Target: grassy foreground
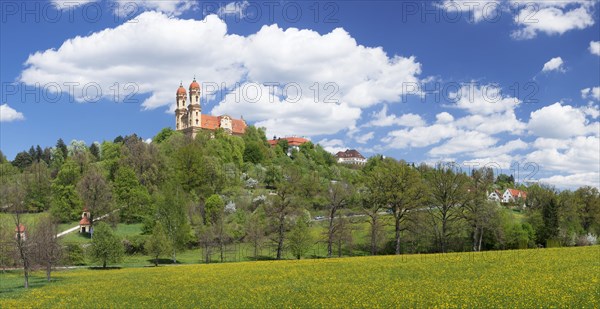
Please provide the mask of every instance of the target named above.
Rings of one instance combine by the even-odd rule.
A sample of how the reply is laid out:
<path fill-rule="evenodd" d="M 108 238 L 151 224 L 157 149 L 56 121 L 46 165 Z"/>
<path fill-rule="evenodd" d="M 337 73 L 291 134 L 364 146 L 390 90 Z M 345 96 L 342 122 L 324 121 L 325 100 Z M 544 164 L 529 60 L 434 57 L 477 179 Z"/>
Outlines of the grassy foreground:
<path fill-rule="evenodd" d="M 600 246 L 590 247 L 447 254 L 369 257 L 292 261 L 273 261 L 173 266 L 103 270 L 80 269 L 56 272 L 57 281 L 37 288 L 0 293 L 0 307 L 120 307 L 226 307 L 230 308 L 267 307 L 464 307 L 559 307 L 598 308 L 600 304 Z"/>

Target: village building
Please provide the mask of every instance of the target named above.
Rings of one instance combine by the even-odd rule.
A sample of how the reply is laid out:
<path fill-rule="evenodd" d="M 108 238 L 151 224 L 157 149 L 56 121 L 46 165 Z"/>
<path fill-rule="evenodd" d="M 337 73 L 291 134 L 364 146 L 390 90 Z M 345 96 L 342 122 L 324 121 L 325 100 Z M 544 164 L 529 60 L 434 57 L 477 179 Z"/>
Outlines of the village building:
<path fill-rule="evenodd" d="M 303 144 L 308 142 L 311 140 L 302 137 L 298 137 L 292 136 L 294 137 L 287 137 L 279 138 L 275 137 L 271 140 L 268 140 L 268 144 L 269 143 L 271 147 L 276 147 L 278 143 L 282 140 L 286 140 L 288 144 L 287 156 L 291 156 L 292 150 L 299 150 L 299 147 Z"/>
<path fill-rule="evenodd" d="M 496 190 L 494 190 L 488 195 L 488 199 L 492 201 L 501 201 L 502 199 L 502 193 L 500 191 Z"/>
<path fill-rule="evenodd" d="M 525 200 L 528 194 L 524 191 L 516 189 L 506 189 L 502 196 L 502 202 L 505 203 L 516 202 L 521 200 Z"/>
<path fill-rule="evenodd" d="M 354 149 L 350 150 L 347 149 L 346 151 L 342 152 L 343 151 L 338 152 L 335 156 L 338 162 L 338 163 L 347 164 L 353 164 L 362 165 L 366 164 L 367 160 L 364 156 Z"/>
<path fill-rule="evenodd" d="M 501 191 L 495 190 L 488 195 L 488 199 L 492 201 L 498 201 L 505 204 L 510 203 L 514 203 L 525 200 L 527 196 L 527 192 L 521 190 L 508 188 L 502 193 Z"/>
<path fill-rule="evenodd" d="M 15 239 L 20 239 L 24 241 L 27 237 L 26 236 L 26 228 L 23 224 L 19 224 L 16 228 L 15 226 Z"/>
<path fill-rule="evenodd" d="M 236 119 L 226 115 L 214 116 L 201 113 L 201 103 L 200 105 L 201 89 L 199 84 L 195 78 L 189 87 L 189 104 L 188 101 L 188 94 L 181 83 L 176 92 L 176 108 L 175 112 L 176 124 L 176 129 L 193 138 L 202 130 L 214 131 L 220 128 L 233 135 L 243 135 L 247 126 L 246 122 L 242 119 Z"/>
<path fill-rule="evenodd" d="M 89 233 L 91 232 L 91 228 L 90 213 L 88 209 L 86 208 L 85 207 L 82 214 L 82 218 L 79 223 L 79 232 L 82 233 Z"/>

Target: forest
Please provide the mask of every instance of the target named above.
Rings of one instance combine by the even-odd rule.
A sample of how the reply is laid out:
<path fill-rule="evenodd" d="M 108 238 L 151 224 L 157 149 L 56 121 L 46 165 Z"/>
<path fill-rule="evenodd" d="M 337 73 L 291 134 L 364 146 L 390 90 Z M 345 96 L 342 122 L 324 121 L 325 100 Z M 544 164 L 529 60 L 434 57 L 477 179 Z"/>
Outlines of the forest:
<path fill-rule="evenodd" d="M 102 266 L 119 261 L 123 255 L 141 253 L 153 256 L 156 264 L 162 256 L 177 262 L 177 255 L 188 250 L 202 249 L 197 262 L 224 261 L 224 253 L 231 245 L 242 244 L 251 249 L 249 258 L 278 259 L 316 257 L 309 254 L 313 245 L 320 244 L 325 250 L 322 257 L 362 255 L 453 252 L 594 245 L 600 232 L 600 195 L 597 188 L 583 187 L 576 190 L 561 190 L 542 184 L 525 185 L 516 183 L 512 175 L 497 174 L 490 168 L 463 170 L 454 163 L 416 164 L 378 155 L 371 157 L 364 166 L 342 165 L 318 144 L 306 143 L 288 153 L 288 143 L 283 139 L 273 148 L 268 144 L 264 129 L 249 126 L 243 136 L 233 136 L 221 130 L 199 133 L 194 140 L 168 128 L 162 130 L 148 143 L 135 134 L 89 145 L 77 140 L 67 144 L 60 138 L 54 147 L 33 147 L 20 153 L 10 162 L 0 152 L 0 239 L 2 246 L 0 261 L 2 267 L 47 267 L 48 277 L 53 266 L 74 264 L 74 255 L 89 255 Z M 84 207 L 89 210 L 93 233 L 90 247 L 63 242 L 56 235 L 64 224 L 80 221 Z M 487 200 L 490 191 L 516 187 L 528 193 L 526 199 L 507 204 Z M 141 223 L 142 240 L 123 239 L 114 233 L 114 227 Z M 24 237 L 15 234 L 23 224 L 26 233 Z"/>

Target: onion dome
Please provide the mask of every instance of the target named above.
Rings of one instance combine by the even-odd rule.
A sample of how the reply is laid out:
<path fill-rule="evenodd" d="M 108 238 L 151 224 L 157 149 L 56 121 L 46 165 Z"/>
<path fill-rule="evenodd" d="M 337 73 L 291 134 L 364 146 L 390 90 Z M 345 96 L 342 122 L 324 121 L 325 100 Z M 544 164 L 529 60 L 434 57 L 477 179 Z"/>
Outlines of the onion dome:
<path fill-rule="evenodd" d="M 196 80 L 194 76 L 193 82 L 190 84 L 189 89 L 190 91 L 196 89 L 200 90 L 200 87 L 199 82 L 198 84 Z"/>
<path fill-rule="evenodd" d="M 185 96 L 186 92 L 186 91 L 184 87 L 183 87 L 181 83 L 180 84 L 180 85 L 178 89 L 177 90 L 177 95 L 182 94 L 184 94 Z"/>

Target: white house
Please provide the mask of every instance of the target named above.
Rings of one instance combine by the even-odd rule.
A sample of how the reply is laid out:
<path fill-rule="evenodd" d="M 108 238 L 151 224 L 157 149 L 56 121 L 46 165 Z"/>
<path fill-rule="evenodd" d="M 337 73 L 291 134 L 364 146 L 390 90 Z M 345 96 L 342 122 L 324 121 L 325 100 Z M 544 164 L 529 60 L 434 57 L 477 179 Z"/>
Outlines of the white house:
<path fill-rule="evenodd" d="M 504 203 L 515 202 L 518 200 L 522 200 L 526 199 L 527 195 L 528 194 L 524 191 L 516 189 L 506 189 L 502 196 L 502 202 Z"/>
<path fill-rule="evenodd" d="M 500 201 L 501 199 L 502 193 L 500 191 L 494 190 L 488 195 L 488 199 L 492 201 Z"/>
<path fill-rule="evenodd" d="M 356 150 L 352 149 L 353 150 L 347 150 L 343 152 L 341 151 L 339 152 L 335 155 L 336 159 L 337 157 L 338 163 L 349 164 L 353 164 L 362 165 L 366 164 L 367 160 L 365 157 Z"/>

